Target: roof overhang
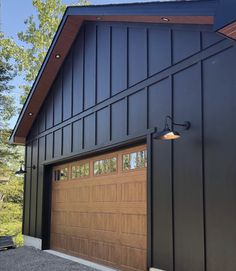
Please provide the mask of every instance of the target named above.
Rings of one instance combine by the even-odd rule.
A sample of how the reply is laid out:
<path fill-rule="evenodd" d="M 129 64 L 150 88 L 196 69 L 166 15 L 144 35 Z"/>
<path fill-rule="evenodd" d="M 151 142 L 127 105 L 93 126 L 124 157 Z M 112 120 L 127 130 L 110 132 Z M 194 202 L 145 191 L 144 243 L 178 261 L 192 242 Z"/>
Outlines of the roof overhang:
<path fill-rule="evenodd" d="M 216 17 L 214 25 L 215 32 L 216 31 L 227 37 L 232 38 L 230 39 L 236 40 L 236 12 L 235 14 L 236 8 L 236 1 L 234 0 L 220 0 L 220 2 L 216 11 Z"/>
<path fill-rule="evenodd" d="M 213 25 L 215 12 L 218 2 L 217 0 L 200 1 L 156 2 L 144 3 L 126 4 L 110 5 L 88 6 L 75 6 L 67 8 L 43 63 L 35 80 L 20 114 L 10 139 L 10 143 L 21 144 L 26 144 L 26 138 L 53 83 L 65 58 L 67 55 L 84 21 L 103 21 L 136 22 L 175 24 L 206 24 Z M 163 21 L 163 17 L 169 17 L 169 22 Z M 60 54 L 60 59 L 56 58 L 56 54 Z"/>

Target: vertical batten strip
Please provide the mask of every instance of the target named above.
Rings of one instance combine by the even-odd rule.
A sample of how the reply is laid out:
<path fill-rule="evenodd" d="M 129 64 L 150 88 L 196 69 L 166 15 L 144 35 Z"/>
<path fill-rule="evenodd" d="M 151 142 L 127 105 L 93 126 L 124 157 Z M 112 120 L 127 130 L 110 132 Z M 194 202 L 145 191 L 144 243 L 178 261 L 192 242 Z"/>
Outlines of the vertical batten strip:
<path fill-rule="evenodd" d="M 149 59 L 150 58 L 149 51 L 149 28 L 146 28 L 146 52 L 147 66 L 147 77 L 151 76 L 150 75 L 149 66 L 150 66 Z"/>
<path fill-rule="evenodd" d="M 172 241 L 173 265 L 172 270 L 175 271 L 175 219 L 174 200 L 174 171 L 174 143 L 173 141 L 169 144 L 171 144 L 171 190 L 172 210 Z M 174 97 L 173 82 L 173 77 L 172 73 L 169 77 L 171 93 L 171 110 L 170 114 L 173 118 L 174 116 Z M 171 49 L 170 53 L 171 57 L 171 66 L 173 65 L 174 59 L 173 37 L 173 31 L 174 30 L 170 29 L 170 35 L 171 45 L 170 49 Z"/>
<path fill-rule="evenodd" d="M 38 210 L 38 189 L 39 177 L 38 179 L 39 173 L 39 139 L 37 139 L 37 155 L 36 160 L 37 158 L 36 167 L 36 172 L 37 170 L 36 175 L 36 198 L 35 196 L 36 204 L 35 219 L 35 237 L 39 237 L 37 235 L 38 230 L 37 232 L 37 226 Z"/>
<path fill-rule="evenodd" d="M 126 134 L 128 137 L 129 133 L 129 98 L 128 95 L 125 99 L 125 105 L 126 103 L 125 107 L 125 111 L 127 112 L 125 112 L 126 122 Z"/>
<path fill-rule="evenodd" d="M 172 234 L 173 252 L 173 271 L 175 271 L 175 203 L 174 178 L 174 141 L 171 141 L 171 180 L 171 184 L 172 202 Z M 170 115 L 174 118 L 174 87 L 173 80 L 173 76 L 172 74 L 169 78 L 170 82 L 171 94 L 171 111 Z M 173 44 L 173 42 L 170 43 Z"/>
<path fill-rule="evenodd" d="M 71 59 L 71 117 L 73 117 L 74 113 L 73 115 L 74 109 L 74 105 L 73 101 L 74 95 L 74 55 L 75 47 L 74 45 L 76 41 L 76 38 L 72 46 L 72 47 L 71 51 L 72 49 L 71 56 L 72 54 Z"/>
<path fill-rule="evenodd" d="M 82 52 L 83 56 L 83 72 L 82 76 L 83 80 L 82 87 L 82 111 L 86 110 L 85 109 L 85 25 L 83 28 L 83 54 Z"/>
<path fill-rule="evenodd" d="M 112 31 L 113 29 L 111 25 L 110 27 L 110 63 L 109 78 L 109 84 L 110 88 L 109 93 L 109 98 L 113 97 L 112 96 L 112 37 L 113 33 Z"/>
<path fill-rule="evenodd" d="M 95 106 L 98 102 L 98 25 L 96 25 L 95 28 Z"/>
<path fill-rule="evenodd" d="M 201 77 L 201 113 L 202 111 L 201 120 L 201 128 L 202 132 L 201 136 L 202 136 L 201 140 L 202 144 L 202 183 L 203 203 L 203 231 L 204 237 L 203 235 L 204 241 L 204 271 L 207 271 L 207 251 L 206 232 L 206 200 L 205 181 L 205 139 L 204 120 L 204 80 L 203 65 L 202 61 L 200 61 Z M 201 42 L 202 44 L 202 40 L 201 38 Z M 202 34 L 201 37 L 202 39 Z"/>
<path fill-rule="evenodd" d="M 85 147 L 85 142 L 84 135 L 85 137 L 84 129 L 85 131 L 84 126 L 84 117 L 83 117 L 81 122 L 82 126 L 82 151 Z"/>
<path fill-rule="evenodd" d="M 32 168 L 31 170 L 32 164 L 32 147 L 33 141 L 30 145 L 30 163 L 29 167 L 30 165 L 29 172 L 30 179 L 29 183 L 30 189 L 29 206 L 29 212 L 28 231 L 29 235 L 31 233 L 30 231 L 31 217 L 30 215 L 31 211 L 31 207 L 32 191 L 32 181 L 31 183 L 32 177 Z"/>
<path fill-rule="evenodd" d="M 94 145 L 97 145 L 98 139 L 98 130 L 97 132 L 98 128 L 98 116 L 97 112 L 98 112 L 97 110 L 94 114 L 95 118 L 95 140 Z"/>
<path fill-rule="evenodd" d="M 126 66 L 127 71 L 126 78 L 126 88 L 129 88 L 129 27 L 126 27 L 126 40 L 127 38 L 126 43 L 126 57 L 127 61 Z"/>

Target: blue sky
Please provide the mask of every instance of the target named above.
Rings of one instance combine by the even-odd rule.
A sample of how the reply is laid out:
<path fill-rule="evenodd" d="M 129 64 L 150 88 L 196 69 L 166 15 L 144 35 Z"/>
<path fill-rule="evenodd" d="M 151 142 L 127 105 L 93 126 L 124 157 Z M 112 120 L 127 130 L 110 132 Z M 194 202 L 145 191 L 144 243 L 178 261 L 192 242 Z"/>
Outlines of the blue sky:
<path fill-rule="evenodd" d="M 32 0 L 1 0 L 2 4 L 1 16 L 2 30 L 6 36 L 11 37 L 17 40 L 17 32 L 24 30 L 24 20 L 34 13 L 34 9 L 32 5 Z M 150 0 L 90 0 L 90 4 L 99 4 L 120 3 L 143 2 L 150 2 Z M 19 87 L 17 87 L 23 83 L 22 77 L 17 76 L 13 81 L 12 84 L 14 87 L 13 93 L 15 97 L 16 103 L 18 104 L 20 94 Z M 73 4 L 77 2 L 76 0 L 62 0 L 62 2 L 68 5 Z M 14 127 L 17 117 L 17 116 L 12 119 L 10 123 L 11 127 Z"/>
<path fill-rule="evenodd" d="M 24 26 L 24 20 L 29 16 L 34 13 L 34 10 L 32 4 L 32 0 L 2 0 L 2 28 L 3 32 L 14 37 L 16 37 L 16 33 L 22 30 Z M 143 2 L 149 2 L 152 0 L 90 0 L 91 5 L 92 4 L 99 4 L 120 3 Z M 69 5 L 78 2 L 75 0 L 62 0 L 62 2 Z"/>

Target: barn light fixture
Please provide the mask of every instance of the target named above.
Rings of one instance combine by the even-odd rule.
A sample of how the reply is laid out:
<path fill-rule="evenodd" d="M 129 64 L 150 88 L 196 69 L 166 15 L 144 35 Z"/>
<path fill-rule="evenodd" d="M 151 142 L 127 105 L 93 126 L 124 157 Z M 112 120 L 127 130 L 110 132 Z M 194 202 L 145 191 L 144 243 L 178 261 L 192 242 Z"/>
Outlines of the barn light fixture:
<path fill-rule="evenodd" d="M 168 125 L 168 120 L 172 121 L 171 122 L 171 126 L 181 126 L 185 128 L 185 130 L 187 130 L 189 129 L 191 125 L 189 121 L 185 121 L 184 123 L 176 123 L 174 122 L 172 117 L 168 116 L 166 116 L 165 121 L 165 125 L 164 129 L 160 132 L 157 132 L 155 136 L 154 135 L 154 139 L 167 140 L 174 140 L 180 138 L 180 133 L 170 128 L 169 123 Z"/>
<path fill-rule="evenodd" d="M 33 113 L 31 112 L 28 113 L 29 116 L 33 116 Z"/>
<path fill-rule="evenodd" d="M 26 169 L 27 168 L 30 168 L 35 170 L 36 168 L 36 166 L 34 165 L 31 167 L 26 167 L 24 170 L 23 167 L 23 163 L 22 161 L 22 165 L 21 165 L 19 170 L 15 172 L 15 175 L 19 175 L 26 174 L 27 173 Z"/>
<path fill-rule="evenodd" d="M 55 57 L 56 59 L 60 59 L 61 57 L 61 55 L 60 54 L 56 54 Z"/>
<path fill-rule="evenodd" d="M 162 17 L 161 20 L 165 22 L 169 22 L 170 20 L 170 19 L 166 17 Z"/>
<path fill-rule="evenodd" d="M 98 17 L 100 16 L 96 17 L 97 20 L 101 20 L 102 18 L 103 17 Z"/>

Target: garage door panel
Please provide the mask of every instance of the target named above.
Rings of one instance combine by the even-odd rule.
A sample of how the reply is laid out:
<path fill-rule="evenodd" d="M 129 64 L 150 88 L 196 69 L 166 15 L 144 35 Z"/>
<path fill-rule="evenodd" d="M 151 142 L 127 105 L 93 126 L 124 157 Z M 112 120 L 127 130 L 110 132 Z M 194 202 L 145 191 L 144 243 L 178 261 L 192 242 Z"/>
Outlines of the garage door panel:
<path fill-rule="evenodd" d="M 89 202 L 90 196 L 90 191 L 89 186 L 86 186 L 83 185 L 76 187 L 77 186 L 71 187 L 71 189 L 68 189 L 67 192 L 68 197 L 67 197 L 70 202 L 80 202 L 78 203 L 85 202 Z"/>
<path fill-rule="evenodd" d="M 55 211 L 55 210 L 51 213 L 52 217 L 52 223 L 54 224 L 61 225 L 65 225 L 67 221 L 67 212 L 63 211 L 65 212 L 61 211 Z"/>
<path fill-rule="evenodd" d="M 143 181 L 138 183 L 136 178 L 135 182 L 129 183 L 123 183 L 122 186 L 122 201 L 127 202 L 134 202 L 138 201 L 142 202 L 146 202 L 146 182 Z"/>
<path fill-rule="evenodd" d="M 92 188 L 92 201 L 95 202 L 117 202 L 118 200 L 118 185 L 116 184 L 103 184 L 101 185 L 93 185 Z"/>
<path fill-rule="evenodd" d="M 59 233 L 53 233 L 51 237 L 52 238 L 51 243 L 52 246 L 56 249 L 63 249 L 67 250 L 68 247 L 67 242 L 67 236 L 65 234 Z"/>
<path fill-rule="evenodd" d="M 120 215 L 118 214 L 106 212 L 98 212 L 96 213 L 91 213 L 90 215 L 91 225 L 91 229 L 96 230 L 104 231 L 117 232 L 118 230 L 118 225 L 117 220 L 119 219 Z"/>
<path fill-rule="evenodd" d="M 125 233 L 121 234 L 120 235 L 120 243 L 127 246 L 137 247 L 139 248 L 146 249 L 147 245 L 146 241 L 146 236 L 142 235 L 128 234 L 123 234 Z"/>
<path fill-rule="evenodd" d="M 142 235 L 146 235 L 147 229 L 146 224 L 146 220 L 147 218 L 145 214 L 122 214 L 121 217 L 121 231 L 122 233 L 131 234 Z"/>
<path fill-rule="evenodd" d="M 71 212 L 68 212 L 68 225 L 73 226 L 71 227 L 87 228 L 89 227 L 89 223 L 90 219 L 89 214 L 88 212 L 84 212 L 75 211 Z"/>
<path fill-rule="evenodd" d="M 68 250 L 72 252 L 76 252 L 82 255 L 88 255 L 89 251 L 89 247 L 88 246 L 89 240 L 85 238 L 76 236 L 68 236 Z"/>
<path fill-rule="evenodd" d="M 67 202 L 67 190 L 65 189 L 55 189 L 54 192 L 53 202 L 60 203 Z"/>
<path fill-rule="evenodd" d="M 133 214 L 131 213 L 138 214 L 146 214 L 146 206 L 142 205 L 144 204 L 140 202 L 126 202 L 128 203 L 122 202 L 116 202 L 108 205 L 108 204 L 103 203 L 99 202 L 101 203 L 91 204 L 83 204 L 75 203 L 69 204 L 71 203 L 61 204 L 62 203 L 57 204 L 57 207 L 53 210 L 59 212 L 61 211 L 66 212 L 75 212 L 73 211 L 82 212 L 90 212 L 92 207 L 94 213 L 116 213 Z"/>
<path fill-rule="evenodd" d="M 72 228 L 63 228 L 62 226 L 58 226 L 55 230 L 56 238 L 60 240 L 62 237 L 66 245 L 67 239 L 68 238 L 92 239 L 96 240 L 99 236 L 99 240 L 104 240 L 102 241 L 110 243 L 115 242 L 113 243 L 126 246 L 137 247 L 138 247 L 145 250 L 147 246 L 146 243 L 146 237 L 144 236 L 138 236 L 134 235 L 122 234 L 118 235 L 117 233 L 112 232 L 108 234 L 106 233 L 108 232 L 100 231 L 89 231 L 85 229 Z M 63 245 L 62 248 L 67 248 L 67 246 Z M 51 238 L 55 240 L 55 237 Z"/>
<path fill-rule="evenodd" d="M 120 260 L 120 247 L 114 243 L 111 243 L 102 241 L 94 240 L 90 240 L 89 243 L 89 254 L 93 260 L 97 261 L 98 262 L 102 262 L 109 265 L 118 265 Z"/>
<path fill-rule="evenodd" d="M 114 267 L 125 271 L 146 270 L 147 260 L 147 202 L 146 163 L 144 160 L 140 161 L 140 153 L 144 156 L 146 146 L 140 146 L 119 151 L 85 160 L 79 161 L 64 165 L 55 167 L 53 176 L 52 193 L 51 238 L 51 248 L 59 251 Z M 126 160 L 124 169 L 124 156 Z"/>
<path fill-rule="evenodd" d="M 146 250 L 140 249 L 135 248 L 126 246 L 122 246 L 122 250 L 121 259 L 122 259 L 121 266 L 124 268 L 128 268 L 131 270 L 146 270 Z"/>
<path fill-rule="evenodd" d="M 73 227 L 69 226 L 65 229 L 65 233 L 69 236 L 71 236 L 83 238 L 89 238 L 90 236 L 90 232 L 89 228 L 85 228 Z"/>

